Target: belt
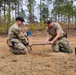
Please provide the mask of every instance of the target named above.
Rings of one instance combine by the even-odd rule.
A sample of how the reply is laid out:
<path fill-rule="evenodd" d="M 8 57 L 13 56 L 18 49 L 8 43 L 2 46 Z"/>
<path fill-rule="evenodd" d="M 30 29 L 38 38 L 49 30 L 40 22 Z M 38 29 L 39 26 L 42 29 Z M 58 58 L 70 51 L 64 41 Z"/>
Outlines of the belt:
<path fill-rule="evenodd" d="M 58 40 L 62 39 L 63 37 L 67 38 L 67 34 L 63 34 L 63 36 L 59 37 Z"/>
<path fill-rule="evenodd" d="M 60 37 L 59 36 L 58 40 L 62 39 L 64 36 Z"/>

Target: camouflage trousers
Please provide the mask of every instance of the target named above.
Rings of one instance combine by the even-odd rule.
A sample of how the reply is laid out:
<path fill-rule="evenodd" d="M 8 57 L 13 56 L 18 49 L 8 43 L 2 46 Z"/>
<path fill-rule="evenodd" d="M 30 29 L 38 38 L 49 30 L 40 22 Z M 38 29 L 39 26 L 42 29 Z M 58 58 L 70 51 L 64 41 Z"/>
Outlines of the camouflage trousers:
<path fill-rule="evenodd" d="M 67 38 L 64 37 L 60 39 L 55 42 L 52 46 L 53 51 L 58 52 L 59 50 L 59 45 L 61 45 L 67 50 L 71 50 L 71 48 L 67 39 Z"/>
<path fill-rule="evenodd" d="M 15 43 L 13 47 L 11 49 L 12 52 L 16 54 L 24 54 L 28 53 L 28 50 L 22 43 L 18 42 L 20 43 Z"/>
<path fill-rule="evenodd" d="M 11 51 L 15 54 L 24 54 L 28 53 L 28 49 L 23 43 L 18 41 L 19 42 L 14 42 L 14 45 L 12 46 L 10 46 L 11 42 L 9 40 L 8 45 L 9 46 Z"/>

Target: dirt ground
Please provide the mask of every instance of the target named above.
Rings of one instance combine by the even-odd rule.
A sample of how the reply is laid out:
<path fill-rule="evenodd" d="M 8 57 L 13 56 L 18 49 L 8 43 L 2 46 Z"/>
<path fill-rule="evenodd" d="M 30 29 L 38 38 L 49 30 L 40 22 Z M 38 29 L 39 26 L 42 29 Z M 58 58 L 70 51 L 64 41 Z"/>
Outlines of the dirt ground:
<path fill-rule="evenodd" d="M 0 37 L 0 75 L 76 75 L 76 57 L 75 53 L 76 41 L 76 36 L 74 37 L 69 37 L 68 39 L 70 42 L 73 52 L 74 53 L 68 54 L 70 53 L 61 53 L 63 52 L 56 53 L 52 51 L 51 46 L 33 46 L 32 48 L 32 52 L 31 50 L 28 54 L 24 55 L 16 55 L 12 54 L 9 50 L 9 48 L 6 43 L 7 37 Z M 35 42 L 38 43 L 42 43 L 44 41 L 46 37 L 44 36 L 30 36 L 29 38 L 30 42 L 35 43 Z"/>

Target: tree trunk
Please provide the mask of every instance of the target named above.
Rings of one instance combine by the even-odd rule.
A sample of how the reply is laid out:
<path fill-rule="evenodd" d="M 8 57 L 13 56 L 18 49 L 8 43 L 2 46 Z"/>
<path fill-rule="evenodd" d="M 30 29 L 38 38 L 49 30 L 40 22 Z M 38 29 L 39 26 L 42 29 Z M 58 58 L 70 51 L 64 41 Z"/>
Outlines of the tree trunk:
<path fill-rule="evenodd" d="M 60 22 L 59 12 L 58 15 L 58 22 Z"/>
<path fill-rule="evenodd" d="M 16 12 L 16 1 L 15 4 L 15 19 L 17 17 Z"/>
<path fill-rule="evenodd" d="M 18 1 L 18 17 L 19 15 L 19 0 Z"/>
<path fill-rule="evenodd" d="M 9 0 L 8 4 L 9 6 L 9 25 L 11 20 L 10 19 L 11 18 L 10 11 L 11 13 L 10 8 L 10 0 Z"/>
<path fill-rule="evenodd" d="M 1 25 L 1 6 L 0 8 L 0 27 Z"/>
<path fill-rule="evenodd" d="M 8 10 L 8 16 L 9 14 L 8 18 L 7 27 L 7 35 L 8 33 L 9 27 L 11 19 L 10 10 L 10 0 L 8 0 L 8 5 L 9 9 Z"/>
<path fill-rule="evenodd" d="M 70 17 L 68 17 L 68 31 L 70 27 Z"/>
<path fill-rule="evenodd" d="M 41 24 L 42 13 L 41 12 L 41 8 L 42 0 L 40 0 L 40 22 Z"/>
<path fill-rule="evenodd" d="M 6 9 L 5 11 L 5 6 L 6 2 L 4 0 L 4 23 L 5 21 L 5 17 L 6 19 L 5 13 Z"/>
<path fill-rule="evenodd" d="M 63 22 L 63 18 L 61 13 L 61 22 Z"/>

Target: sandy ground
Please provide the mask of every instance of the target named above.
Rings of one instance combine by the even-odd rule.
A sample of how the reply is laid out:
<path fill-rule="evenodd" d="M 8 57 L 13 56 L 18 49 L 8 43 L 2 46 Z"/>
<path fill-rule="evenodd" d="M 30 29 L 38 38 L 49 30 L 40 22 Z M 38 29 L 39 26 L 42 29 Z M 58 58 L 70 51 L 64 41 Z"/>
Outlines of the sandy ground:
<path fill-rule="evenodd" d="M 0 37 L 0 75 L 76 75 L 76 57 L 75 53 L 76 41 L 76 37 L 69 37 L 68 39 L 70 42 L 73 52 L 74 53 L 68 54 L 70 53 L 64 53 L 60 52 L 58 53 L 54 53 L 51 48 L 51 46 L 33 46 L 32 48 L 32 52 L 31 50 L 28 54 L 24 55 L 16 55 L 12 54 L 9 50 L 9 48 L 6 43 L 7 37 Z M 47 37 L 43 36 L 32 36 L 29 38 L 30 42 L 35 43 L 42 43 L 45 39 Z"/>

